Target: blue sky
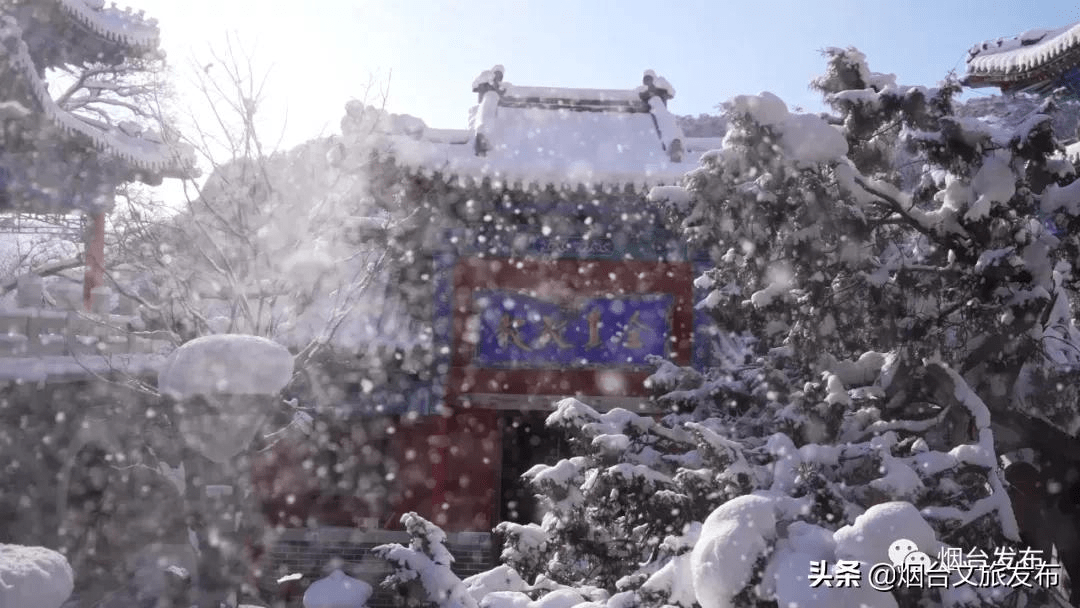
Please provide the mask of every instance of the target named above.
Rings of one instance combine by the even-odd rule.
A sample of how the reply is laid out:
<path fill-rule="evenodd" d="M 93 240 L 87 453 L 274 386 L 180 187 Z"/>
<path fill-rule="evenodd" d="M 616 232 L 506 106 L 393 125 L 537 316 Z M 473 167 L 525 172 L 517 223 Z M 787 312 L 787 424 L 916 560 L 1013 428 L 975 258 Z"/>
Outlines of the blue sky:
<path fill-rule="evenodd" d="M 1041 27 L 1056 27 L 1080 20 L 1080 2 L 981 2 L 945 0 L 865 1 L 840 0 L 786 1 L 468 0 L 184 0 L 128 0 L 160 20 L 165 48 L 182 75 L 190 57 L 205 58 L 209 44 L 221 45 L 227 31 L 235 33 L 253 53 L 262 69 L 272 66 L 267 116 L 278 121 L 288 110 L 285 145 L 336 130 L 346 100 L 362 95 L 370 74 L 389 82 L 389 110 L 419 116 L 431 127 L 463 128 L 475 97 L 469 87 L 480 70 L 502 63 L 509 82 L 526 85 L 608 88 L 630 88 L 639 84 L 642 71 L 650 67 L 667 78 L 678 91 L 670 109 L 683 115 L 711 112 L 718 103 L 737 94 L 773 91 L 792 106 L 820 109 L 820 99 L 806 85 L 824 66 L 818 50 L 827 46 L 856 46 L 868 56 L 872 70 L 896 73 L 903 84 L 935 84 L 952 69 L 962 72 L 967 49 L 977 42 Z"/>

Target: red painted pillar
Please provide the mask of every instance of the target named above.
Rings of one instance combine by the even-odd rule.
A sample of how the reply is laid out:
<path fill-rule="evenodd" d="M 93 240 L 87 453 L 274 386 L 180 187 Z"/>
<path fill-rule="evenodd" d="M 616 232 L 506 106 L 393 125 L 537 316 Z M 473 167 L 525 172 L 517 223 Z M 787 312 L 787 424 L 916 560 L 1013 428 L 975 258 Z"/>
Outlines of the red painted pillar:
<path fill-rule="evenodd" d="M 84 299 L 84 307 L 87 311 L 91 310 L 93 305 L 92 290 L 97 287 L 103 286 L 104 262 L 105 215 L 102 210 L 91 215 L 91 226 L 88 232 L 85 244 L 85 252 Z"/>

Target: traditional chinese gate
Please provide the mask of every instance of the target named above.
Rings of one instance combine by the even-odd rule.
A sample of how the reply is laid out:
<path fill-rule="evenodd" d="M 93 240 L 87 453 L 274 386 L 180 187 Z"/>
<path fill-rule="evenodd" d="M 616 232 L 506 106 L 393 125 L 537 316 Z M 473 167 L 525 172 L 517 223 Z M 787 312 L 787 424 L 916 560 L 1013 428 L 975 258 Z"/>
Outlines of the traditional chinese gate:
<path fill-rule="evenodd" d="M 441 275 L 446 280 L 441 299 L 448 329 L 444 337 L 450 349 L 444 381 L 444 415 L 416 418 L 406 431 L 412 439 L 402 442 L 402 461 L 414 463 L 402 469 L 409 486 L 418 487 L 411 507 L 425 512 L 429 503 L 436 522 L 450 530 L 487 530 L 499 517 L 504 444 L 514 414 L 529 410 L 548 410 L 561 397 L 575 396 L 600 409 L 620 407 L 641 411 L 649 406 L 644 381 L 654 368 L 653 357 L 661 357 L 687 366 L 692 358 L 693 310 L 692 266 L 689 262 L 622 259 L 608 240 L 557 252 L 581 257 L 549 257 L 540 238 L 517 257 L 482 257 L 466 253 L 447 256 Z"/>
<path fill-rule="evenodd" d="M 677 183 L 718 140 L 686 137 L 667 105 L 675 94 L 670 82 L 646 70 L 639 86 L 628 89 L 580 89 L 516 86 L 504 81 L 504 67 L 495 65 L 472 83 L 478 100 L 466 130 L 429 129 L 418 119 L 391 116 L 384 128 L 382 158 L 389 176 L 402 176 L 400 197 L 431 213 L 415 229 L 433 261 L 434 304 L 431 316 L 436 360 L 432 369 L 436 391 L 408 399 L 408 411 L 396 420 L 394 444 L 402 497 L 390 519 L 409 509 L 428 515 L 447 531 L 488 531 L 497 519 L 500 480 L 518 477 L 503 467 L 503 455 L 522 468 L 544 450 L 506 451 L 502 447 L 523 437 L 513 423 L 542 428 L 543 416 L 559 398 L 574 396 L 601 410 L 619 407 L 640 411 L 649 406 L 644 381 L 655 368 L 654 356 L 686 365 L 703 354 L 704 339 L 693 340 L 694 267 L 664 223 L 662 208 L 646 200 L 651 186 Z M 366 119 L 379 111 L 352 105 L 342 123 L 343 137 L 372 132 Z"/>

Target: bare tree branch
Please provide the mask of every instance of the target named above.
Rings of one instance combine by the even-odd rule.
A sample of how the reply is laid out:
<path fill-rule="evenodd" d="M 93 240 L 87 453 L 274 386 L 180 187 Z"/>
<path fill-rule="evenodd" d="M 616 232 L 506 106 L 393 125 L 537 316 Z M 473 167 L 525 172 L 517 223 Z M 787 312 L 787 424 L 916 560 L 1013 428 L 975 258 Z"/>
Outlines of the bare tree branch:
<path fill-rule="evenodd" d="M 77 257 L 63 260 L 50 262 L 32 269 L 29 273 L 42 277 L 52 276 L 71 269 L 84 266 L 84 261 L 81 255 Z M 0 285 L 0 296 L 5 295 L 16 289 L 18 282 L 17 278 Z"/>

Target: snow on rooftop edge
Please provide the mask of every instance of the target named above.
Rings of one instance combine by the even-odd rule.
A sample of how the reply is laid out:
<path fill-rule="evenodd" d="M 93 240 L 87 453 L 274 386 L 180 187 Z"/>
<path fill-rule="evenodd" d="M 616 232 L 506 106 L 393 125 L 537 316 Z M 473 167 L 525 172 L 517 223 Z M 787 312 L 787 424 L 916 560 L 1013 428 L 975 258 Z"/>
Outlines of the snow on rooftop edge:
<path fill-rule="evenodd" d="M 1053 30 L 1034 30 L 1009 39 L 981 43 L 972 50 L 972 55 L 967 61 L 969 73 L 976 74 L 984 74 L 990 72 L 1013 73 L 1023 71 L 1049 62 L 1080 43 L 1080 22 Z"/>
<path fill-rule="evenodd" d="M 91 125 L 59 107 L 53 99 L 46 84 L 39 75 L 26 43 L 22 38 L 22 30 L 13 19 L 0 22 L 0 40 L 14 39 L 15 48 L 8 54 L 7 61 L 26 81 L 34 101 L 55 126 L 68 135 L 77 133 L 87 138 L 97 150 L 106 152 L 140 169 L 160 173 L 186 173 L 195 163 L 194 149 L 190 145 L 157 141 L 160 135 L 147 133 L 145 137 L 125 133 L 118 128 L 104 130 Z M 70 0 L 69 4 L 82 4 L 82 0 Z M 95 12 L 84 4 L 87 10 Z"/>
<path fill-rule="evenodd" d="M 430 129 L 417 117 L 391 114 L 355 100 L 347 103 L 341 131 L 346 141 L 361 140 L 374 133 L 378 136 L 369 149 L 413 173 L 450 179 L 490 180 L 498 186 L 525 189 L 551 187 L 621 188 L 629 186 L 642 192 L 653 186 L 677 183 L 698 165 L 702 153 L 718 146 L 715 138 L 686 138 L 665 102 L 675 94 L 671 84 L 647 69 L 642 85 L 632 89 L 610 89 L 516 86 L 502 80 L 503 66 L 484 71 L 472 84 L 481 99 L 470 111 L 469 130 Z"/>
<path fill-rule="evenodd" d="M 505 97 L 528 98 L 558 99 L 570 101 L 614 101 L 640 104 L 642 100 L 638 92 L 633 90 L 619 89 L 564 88 L 558 87 L 523 86 L 507 84 L 504 90 Z"/>
<path fill-rule="evenodd" d="M 97 35 L 108 40 L 132 46 L 155 48 L 159 43 L 159 30 L 155 19 L 143 19 L 143 10 L 133 14 L 130 8 L 120 9 L 113 2 L 113 6 L 106 8 L 104 0 L 57 0 L 58 4 L 75 20 Z"/>
<path fill-rule="evenodd" d="M 585 112 L 562 109 L 500 107 L 492 131 L 492 149 L 484 156 L 477 156 L 473 146 L 466 143 L 446 143 L 429 139 L 425 135 L 422 139 L 396 134 L 385 136 L 382 151 L 404 166 L 451 175 L 493 179 L 497 181 L 562 185 L 608 185 L 617 184 L 654 185 L 675 183 L 696 166 L 701 154 L 708 146 L 689 147 L 681 162 L 673 162 L 661 142 L 651 113 Z"/>

